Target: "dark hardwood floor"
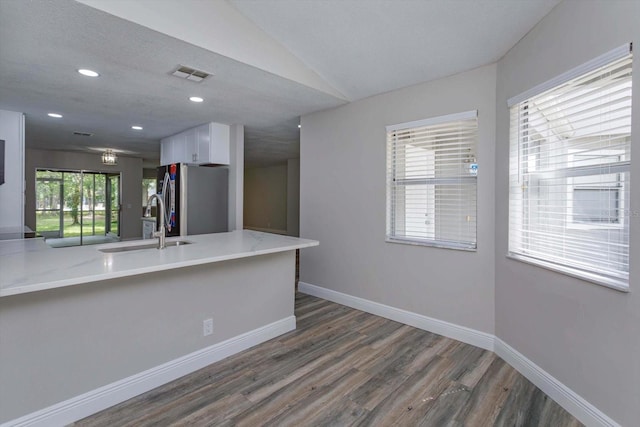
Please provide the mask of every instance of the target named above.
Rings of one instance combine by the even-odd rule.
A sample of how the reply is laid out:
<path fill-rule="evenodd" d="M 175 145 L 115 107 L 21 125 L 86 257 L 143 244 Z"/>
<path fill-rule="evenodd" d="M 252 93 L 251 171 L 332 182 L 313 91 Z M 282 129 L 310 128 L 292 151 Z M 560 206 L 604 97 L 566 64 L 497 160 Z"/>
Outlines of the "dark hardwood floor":
<path fill-rule="evenodd" d="M 76 426 L 410 426 L 580 426 L 579 422 L 492 352 L 317 298 L 298 293 L 296 297 L 297 330 L 255 347 L 75 423 Z"/>

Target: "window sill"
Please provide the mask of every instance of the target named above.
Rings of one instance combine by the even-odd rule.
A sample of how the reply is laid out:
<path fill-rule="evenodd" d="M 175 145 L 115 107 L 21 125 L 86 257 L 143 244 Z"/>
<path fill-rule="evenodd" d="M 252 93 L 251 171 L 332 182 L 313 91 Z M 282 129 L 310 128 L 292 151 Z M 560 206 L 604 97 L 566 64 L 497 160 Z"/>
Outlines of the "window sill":
<path fill-rule="evenodd" d="M 467 246 L 461 244 L 457 245 L 439 241 L 428 241 L 408 239 L 394 238 L 387 237 L 385 240 L 388 243 L 403 244 L 417 246 L 434 247 L 438 248 L 447 249 L 458 250 L 468 252 L 477 252 L 477 247 L 473 247 Z"/>
<path fill-rule="evenodd" d="M 624 293 L 628 293 L 630 292 L 628 280 L 599 275 L 595 273 L 586 272 L 578 269 L 559 265 L 549 262 L 513 253 L 509 253 L 505 256 L 510 259 L 541 267 L 549 270 L 563 274 Z"/>

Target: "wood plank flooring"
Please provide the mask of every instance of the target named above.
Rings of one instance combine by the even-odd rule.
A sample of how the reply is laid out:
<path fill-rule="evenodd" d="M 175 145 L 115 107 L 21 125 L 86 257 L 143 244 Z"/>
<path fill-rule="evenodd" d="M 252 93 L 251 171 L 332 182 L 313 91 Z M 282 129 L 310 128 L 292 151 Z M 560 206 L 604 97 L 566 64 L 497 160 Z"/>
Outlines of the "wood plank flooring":
<path fill-rule="evenodd" d="M 578 421 L 492 352 L 317 298 L 298 293 L 296 297 L 297 330 L 219 362 L 75 423 L 75 426 L 402 426 L 581 426 Z"/>

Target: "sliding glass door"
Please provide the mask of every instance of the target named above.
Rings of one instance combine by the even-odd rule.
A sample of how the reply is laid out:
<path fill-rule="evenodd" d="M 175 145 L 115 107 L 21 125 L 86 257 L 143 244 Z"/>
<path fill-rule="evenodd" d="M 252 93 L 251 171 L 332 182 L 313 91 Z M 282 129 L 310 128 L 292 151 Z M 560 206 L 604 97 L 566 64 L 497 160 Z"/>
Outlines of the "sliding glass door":
<path fill-rule="evenodd" d="M 110 235 L 119 236 L 120 224 L 120 213 L 121 209 L 120 198 L 120 174 L 106 174 L 105 177 L 106 182 L 105 209 L 106 220 L 105 221 L 105 233 Z"/>
<path fill-rule="evenodd" d="M 62 172 L 44 170 L 36 172 L 36 228 L 38 233 L 46 238 L 58 238 L 62 237 L 64 214 L 63 204 L 64 196 Z"/>
<path fill-rule="evenodd" d="M 120 174 L 85 171 L 68 171 L 36 170 L 36 231 L 50 241 L 51 245 L 69 246 L 118 240 L 120 225 Z M 53 239 L 61 239 L 54 243 Z"/>

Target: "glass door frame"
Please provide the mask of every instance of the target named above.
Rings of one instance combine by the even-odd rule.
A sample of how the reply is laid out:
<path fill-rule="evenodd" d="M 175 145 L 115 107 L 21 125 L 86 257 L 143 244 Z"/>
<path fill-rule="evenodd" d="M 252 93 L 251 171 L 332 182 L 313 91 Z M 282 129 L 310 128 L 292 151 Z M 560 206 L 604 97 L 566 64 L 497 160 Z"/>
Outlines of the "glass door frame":
<path fill-rule="evenodd" d="M 121 172 L 115 172 L 113 173 L 105 173 L 105 235 L 110 234 L 114 234 L 120 238 L 121 233 L 121 225 L 122 203 L 121 196 L 122 198 L 122 176 Z M 117 209 L 113 209 L 112 202 L 112 181 L 114 177 L 117 177 L 117 188 L 118 196 L 116 201 L 117 205 Z M 117 213 L 117 233 L 113 233 L 111 229 L 112 218 L 112 214 L 115 210 Z"/>
<path fill-rule="evenodd" d="M 69 173 L 80 174 L 80 200 L 78 213 L 80 225 L 80 245 L 83 246 L 84 228 L 84 180 L 85 174 L 91 174 L 94 176 L 93 181 L 92 209 L 93 213 L 93 232 L 95 236 L 95 175 L 99 174 L 105 176 L 105 236 L 107 235 L 107 230 L 111 228 L 111 223 L 107 224 L 107 219 L 111 219 L 111 206 L 111 188 L 107 189 L 109 180 L 116 176 L 118 177 L 118 198 L 117 202 L 118 206 L 117 212 L 118 230 L 116 236 L 120 238 L 121 222 L 122 198 L 122 171 L 106 171 L 83 169 L 76 169 L 52 168 L 40 167 L 35 169 L 35 194 L 33 199 L 37 201 L 38 172 L 42 171 L 59 172 L 63 174 L 59 180 L 60 184 L 60 201 L 59 214 L 60 218 L 59 237 L 64 237 L 64 174 Z M 109 192 L 109 200 L 106 196 Z"/>
<path fill-rule="evenodd" d="M 44 172 L 53 172 L 57 173 L 62 171 L 53 170 L 48 168 L 46 169 L 36 169 L 35 186 L 36 193 L 34 201 L 36 202 L 35 213 L 40 212 L 57 212 L 59 218 L 58 231 L 58 237 L 62 237 L 61 235 L 64 229 L 64 179 L 62 175 L 58 178 L 43 177 L 41 178 L 37 176 L 37 172 L 41 171 Z M 38 199 L 37 191 L 39 182 L 56 182 L 58 185 L 58 203 L 59 207 L 56 209 L 38 209 L 37 205 Z"/>

